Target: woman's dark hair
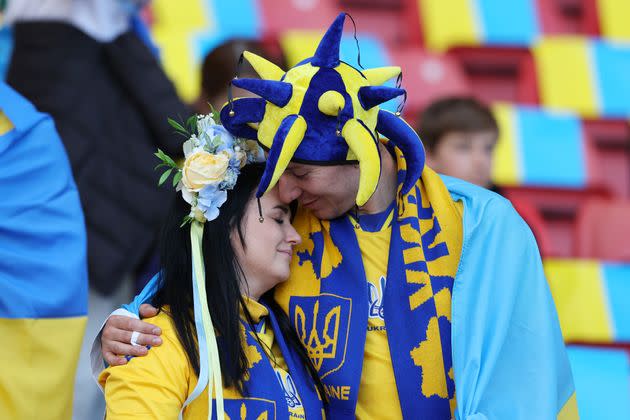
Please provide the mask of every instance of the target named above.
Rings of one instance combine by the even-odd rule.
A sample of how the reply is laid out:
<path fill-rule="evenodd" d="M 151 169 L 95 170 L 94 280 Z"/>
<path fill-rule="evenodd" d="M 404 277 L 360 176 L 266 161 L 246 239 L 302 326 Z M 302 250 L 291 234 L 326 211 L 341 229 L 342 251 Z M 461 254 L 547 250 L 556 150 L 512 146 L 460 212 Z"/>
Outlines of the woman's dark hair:
<path fill-rule="evenodd" d="M 252 199 L 264 171 L 264 164 L 250 164 L 243 167 L 234 188 L 228 192 L 227 201 L 221 206 L 219 215 L 215 220 L 205 223 L 202 241 L 202 246 L 206 275 L 206 287 L 208 307 L 217 335 L 224 386 L 234 386 L 243 393 L 243 381 L 248 365 L 242 338 L 239 307 L 243 307 L 247 322 L 254 324 L 241 294 L 241 282 L 246 280 L 231 244 L 231 235 L 236 232 L 245 249 L 246 243 L 242 227 L 247 206 Z M 178 197 L 175 201 L 171 214 L 163 227 L 160 243 L 161 259 L 160 287 L 152 303 L 161 310 L 167 305 L 177 333 L 195 373 L 199 376 L 199 357 L 194 320 L 193 303 L 190 228 L 180 226 L 182 219 L 190 210 L 190 205 Z M 306 352 L 286 315 L 272 297 L 273 289 L 261 298 L 277 317 L 283 337 L 299 356 L 313 378 L 321 396 L 325 398 L 323 386 Z"/>

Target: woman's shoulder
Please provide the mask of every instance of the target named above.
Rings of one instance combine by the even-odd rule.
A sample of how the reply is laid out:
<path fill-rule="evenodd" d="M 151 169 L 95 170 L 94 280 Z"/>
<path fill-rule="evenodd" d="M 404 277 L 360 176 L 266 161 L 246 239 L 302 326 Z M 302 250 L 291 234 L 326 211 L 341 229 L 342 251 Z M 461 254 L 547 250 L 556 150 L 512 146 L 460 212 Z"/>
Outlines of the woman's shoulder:
<path fill-rule="evenodd" d="M 142 319 L 143 321 L 154 325 L 158 327 L 162 330 L 163 335 L 167 332 L 171 333 L 176 335 L 176 329 L 174 324 L 173 319 L 170 313 L 170 309 L 167 305 L 160 308 L 160 309 L 157 315 L 153 317 L 147 318 Z"/>

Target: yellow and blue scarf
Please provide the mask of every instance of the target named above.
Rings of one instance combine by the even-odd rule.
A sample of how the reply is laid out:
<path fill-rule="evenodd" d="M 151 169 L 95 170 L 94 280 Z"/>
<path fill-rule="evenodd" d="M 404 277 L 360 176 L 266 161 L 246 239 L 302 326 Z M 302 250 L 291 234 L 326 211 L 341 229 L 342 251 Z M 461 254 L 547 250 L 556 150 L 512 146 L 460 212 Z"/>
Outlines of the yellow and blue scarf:
<path fill-rule="evenodd" d="M 401 152 L 396 148 L 399 186 L 396 206 L 397 214 L 393 221 L 388 264 L 388 279 L 384 297 L 384 312 L 390 350 L 402 412 L 405 418 L 451 418 L 455 408 L 455 385 L 452 364 L 451 339 L 451 299 L 453 284 L 461 252 L 462 234 L 461 215 L 439 177 L 426 167 L 422 177 L 406 195 L 400 194 L 406 171 L 406 164 Z M 298 249 L 292 265 L 291 281 L 276 290 L 276 297 L 286 310 L 317 369 L 330 397 L 330 414 L 332 418 L 354 418 L 362 370 L 368 317 L 368 287 L 360 250 L 350 218 L 346 216 L 330 221 L 322 221 L 301 209 L 293 222 L 305 240 Z"/>

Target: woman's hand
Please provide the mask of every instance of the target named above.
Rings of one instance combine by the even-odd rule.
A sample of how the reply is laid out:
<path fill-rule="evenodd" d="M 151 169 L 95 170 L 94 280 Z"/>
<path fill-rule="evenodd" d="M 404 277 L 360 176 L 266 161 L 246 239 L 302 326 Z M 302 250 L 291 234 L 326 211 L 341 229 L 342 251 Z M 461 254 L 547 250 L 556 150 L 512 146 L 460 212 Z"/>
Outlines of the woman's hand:
<path fill-rule="evenodd" d="M 101 340 L 101 353 L 106 362 L 111 366 L 123 365 L 127 363 L 127 358 L 119 355 L 139 356 L 143 356 L 147 354 L 148 350 L 146 346 L 159 346 L 163 342 L 159 336 L 161 333 L 161 329 L 153 325 L 134 318 L 123 316 L 114 315 L 108 319 L 102 331 Z M 148 304 L 142 304 L 139 309 L 141 319 L 156 316 L 158 312 L 156 308 Z M 139 333 L 135 341 L 137 345 L 131 345 L 131 338 L 134 331 Z"/>

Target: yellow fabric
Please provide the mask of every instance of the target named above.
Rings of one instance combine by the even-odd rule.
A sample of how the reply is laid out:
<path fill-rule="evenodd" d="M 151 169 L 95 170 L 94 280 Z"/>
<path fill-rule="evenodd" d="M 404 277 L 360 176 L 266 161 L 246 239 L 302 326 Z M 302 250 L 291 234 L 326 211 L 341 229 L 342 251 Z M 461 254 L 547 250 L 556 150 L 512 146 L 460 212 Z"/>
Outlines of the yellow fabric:
<path fill-rule="evenodd" d="M 147 356 L 133 358 L 125 365 L 106 368 L 99 377 L 99 382 L 104 388 L 107 405 L 106 415 L 108 420 L 145 418 L 158 419 L 176 419 L 185 401 L 196 386 L 197 377 L 178 338 L 171 318 L 166 307 L 155 317 L 146 320 L 162 329 L 162 345 L 151 349 Z M 271 361 L 275 369 L 288 375 L 287 367 L 281 352 L 276 342 L 271 328 L 264 328 L 259 337 L 272 351 Z M 206 388 L 201 395 L 187 406 L 183 414 L 183 419 L 203 419 L 208 417 L 208 393 Z M 247 307 L 255 323 L 268 313 L 266 309 L 256 301 L 246 299 Z M 260 354 L 254 346 L 247 346 L 245 350 L 248 359 L 253 366 L 268 356 Z M 237 399 L 242 397 L 234 387 L 223 389 L 224 399 Z M 303 416 L 303 411 L 293 411 L 290 415 Z"/>
<path fill-rule="evenodd" d="M 630 20 L 630 3 L 626 0 L 598 0 L 597 3 L 601 32 L 604 37 L 617 41 L 630 41 L 630 26 L 628 23 Z"/>
<path fill-rule="evenodd" d="M 358 158 L 360 169 L 360 173 L 359 186 L 356 199 L 357 206 L 363 206 L 373 194 L 377 187 L 380 176 L 380 160 L 378 146 L 374 141 L 371 134 L 366 130 L 364 126 L 355 119 L 351 119 L 343 127 L 342 134 L 349 146 L 349 150 Z"/>
<path fill-rule="evenodd" d="M 307 129 L 307 125 L 305 119 L 301 116 L 298 115 L 289 130 L 284 140 L 284 143 L 281 151 L 270 182 L 267 188 L 266 192 L 272 189 L 276 184 L 290 162 L 295 152 L 303 139 Z"/>
<path fill-rule="evenodd" d="M 396 66 L 385 66 L 387 67 L 382 67 L 363 70 L 362 72 L 368 81 L 370 85 L 374 86 L 378 86 L 383 84 L 389 80 L 393 78 L 397 78 L 402 71 L 400 67 Z"/>
<path fill-rule="evenodd" d="M 493 113 L 497 121 L 499 128 L 499 135 L 498 142 L 494 150 L 492 174 L 492 178 L 495 183 L 502 185 L 518 185 L 522 177 L 522 169 L 520 160 L 517 157 L 521 155 L 518 150 L 518 141 L 517 137 L 518 133 L 515 119 L 516 117 L 512 105 L 504 104 L 496 104 L 492 108 Z"/>
<path fill-rule="evenodd" d="M 578 406 L 575 391 L 570 398 L 565 404 L 561 410 L 557 417 L 558 420 L 579 420 Z"/>
<path fill-rule="evenodd" d="M 565 36 L 567 37 L 557 37 L 543 38 L 533 49 L 536 64 L 542 103 L 549 108 L 573 110 L 584 116 L 591 117 L 597 116 L 599 107 L 598 103 L 595 78 L 590 51 L 587 40 L 579 37 Z"/>
<path fill-rule="evenodd" d="M 7 133 L 13 129 L 14 127 L 12 123 L 0 108 L 0 136 L 1 136 Z"/>
<path fill-rule="evenodd" d="M 160 48 L 160 56 L 165 72 L 173 82 L 179 95 L 186 101 L 191 102 L 198 98 L 200 91 L 200 63 L 196 60 L 193 48 L 194 44 L 191 40 L 201 31 L 212 32 L 216 27 L 216 23 L 210 20 L 204 0 L 180 0 L 175 8 L 169 0 L 154 0 L 152 4 L 154 23 L 151 28 L 152 35 L 156 43 Z"/>
<path fill-rule="evenodd" d="M 568 341 L 578 340 L 583 341 L 600 341 L 610 342 L 613 338 L 612 324 L 603 284 L 600 264 L 596 261 L 578 260 L 546 259 L 544 263 L 545 271 L 556 306 L 564 339 Z"/>
<path fill-rule="evenodd" d="M 280 80 L 285 72 L 275 64 L 255 54 L 248 51 L 244 51 L 243 54 L 244 58 L 250 63 L 256 72 L 262 79 L 275 80 Z"/>
<path fill-rule="evenodd" d="M 62 420 L 71 419 L 74 382 L 79 353 L 87 319 L 85 316 L 76 318 L 24 319 L 10 319 L 0 318 L 0 337 L 2 337 L 2 355 L 0 359 L 0 419 L 41 419 Z"/>
<path fill-rule="evenodd" d="M 461 45 L 478 45 L 480 29 L 476 21 L 473 4 L 473 0 L 418 0 L 425 40 L 427 47 L 435 51 L 446 51 L 450 46 Z"/>

